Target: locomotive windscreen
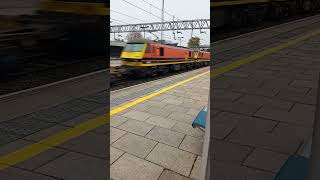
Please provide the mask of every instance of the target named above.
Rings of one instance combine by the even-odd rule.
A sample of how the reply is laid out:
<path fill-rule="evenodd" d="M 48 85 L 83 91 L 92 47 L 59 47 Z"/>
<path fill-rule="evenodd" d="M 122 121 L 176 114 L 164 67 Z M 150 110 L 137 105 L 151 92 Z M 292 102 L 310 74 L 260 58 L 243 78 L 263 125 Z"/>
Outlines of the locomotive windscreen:
<path fill-rule="evenodd" d="M 145 44 L 143 43 L 128 43 L 124 50 L 124 52 L 139 52 L 143 51 L 143 50 L 145 46 Z"/>

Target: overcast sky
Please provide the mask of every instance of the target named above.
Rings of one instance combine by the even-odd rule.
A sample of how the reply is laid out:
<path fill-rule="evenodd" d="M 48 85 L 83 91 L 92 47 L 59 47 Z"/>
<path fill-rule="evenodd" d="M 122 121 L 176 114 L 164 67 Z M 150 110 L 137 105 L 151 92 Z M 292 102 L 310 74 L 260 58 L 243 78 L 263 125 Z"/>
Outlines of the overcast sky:
<path fill-rule="evenodd" d="M 110 10 L 111 25 L 130 24 L 139 23 L 156 22 L 160 22 L 162 2 L 162 0 L 111 0 L 110 2 L 111 12 Z M 165 0 L 165 14 L 164 19 L 167 21 L 173 21 L 173 14 L 176 20 L 209 19 L 210 17 L 210 0 Z M 188 41 L 191 36 L 191 30 L 183 30 L 182 35 L 176 33 L 176 40 L 174 40 L 173 31 L 164 31 L 164 38 L 172 42 L 179 42 L 178 37 L 183 36 L 182 45 L 186 46 Z M 210 41 L 210 30 L 202 30 L 207 34 L 201 33 L 200 35 L 200 30 L 193 30 L 193 36 L 197 36 L 201 38 L 200 43 L 208 45 Z M 119 36 L 117 33 L 115 37 L 124 39 L 127 34 L 124 33 Z M 146 38 L 149 37 L 155 40 L 155 36 L 151 34 L 146 32 Z M 114 39 L 114 34 L 110 34 L 111 41 Z M 160 39 L 160 32 L 154 34 Z M 137 7 L 132 6 L 136 5 Z M 130 3 L 134 5 L 128 4 Z"/>

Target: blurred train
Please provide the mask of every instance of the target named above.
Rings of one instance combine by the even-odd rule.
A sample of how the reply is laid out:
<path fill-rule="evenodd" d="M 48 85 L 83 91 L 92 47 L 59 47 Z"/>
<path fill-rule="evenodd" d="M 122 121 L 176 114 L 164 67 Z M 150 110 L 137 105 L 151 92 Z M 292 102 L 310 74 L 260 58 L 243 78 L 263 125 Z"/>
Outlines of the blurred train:
<path fill-rule="evenodd" d="M 205 51 L 201 51 L 197 49 L 191 49 L 169 45 L 163 44 L 157 42 L 145 40 L 135 40 L 127 43 L 121 54 L 122 66 L 126 67 L 130 73 L 136 76 L 141 76 L 154 75 L 159 73 L 164 75 L 170 71 L 174 71 L 190 69 L 197 67 L 205 66 L 209 65 L 210 57 L 210 52 Z"/>
<path fill-rule="evenodd" d="M 75 56 L 73 57 L 100 55 L 105 54 L 108 49 L 108 32 L 109 10 L 106 0 L 34 0 L 37 2 L 32 4 L 33 13 L 26 14 L 20 13 L 13 15 L 11 19 L 15 19 L 20 26 L 19 32 L 12 31 L 12 32 L 2 35 L 2 44 L 4 38 L 11 39 L 10 44 L 12 47 L 16 47 L 16 51 L 20 51 L 23 54 L 27 53 L 38 54 L 48 54 L 62 57 L 67 56 Z M 16 5 L 18 9 L 12 8 L 12 11 L 19 12 L 19 7 L 23 5 Z M 21 31 L 25 32 L 26 35 L 18 36 Z"/>
<path fill-rule="evenodd" d="M 55 52 L 67 54 L 100 55 L 106 53 L 108 45 L 108 29 L 107 27 L 109 19 L 109 3 L 105 0 L 40 0 L 38 10 L 38 18 L 33 18 L 36 20 L 35 25 L 41 25 L 46 33 L 45 35 L 51 40 L 50 43 L 47 43 L 48 49 L 54 50 Z"/>
<path fill-rule="evenodd" d="M 292 16 L 298 13 L 304 13 L 309 12 L 316 11 L 320 9 L 320 0 L 211 0 L 211 16 L 213 20 L 211 24 L 213 27 L 234 26 L 241 26 L 246 25 L 255 24 L 266 19 L 278 19 L 284 17 Z"/>

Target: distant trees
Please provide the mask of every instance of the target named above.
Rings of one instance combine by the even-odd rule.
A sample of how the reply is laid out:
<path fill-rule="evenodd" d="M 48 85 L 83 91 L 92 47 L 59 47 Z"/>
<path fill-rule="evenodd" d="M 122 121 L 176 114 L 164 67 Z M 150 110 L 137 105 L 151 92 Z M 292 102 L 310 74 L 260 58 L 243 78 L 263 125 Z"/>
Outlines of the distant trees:
<path fill-rule="evenodd" d="M 190 48 L 199 48 L 200 44 L 200 38 L 198 37 L 192 37 L 189 39 L 188 46 Z"/>
<path fill-rule="evenodd" d="M 141 33 L 139 32 L 132 32 L 128 34 L 127 35 L 126 37 L 127 41 L 130 41 L 139 39 L 143 39 L 143 37 Z"/>

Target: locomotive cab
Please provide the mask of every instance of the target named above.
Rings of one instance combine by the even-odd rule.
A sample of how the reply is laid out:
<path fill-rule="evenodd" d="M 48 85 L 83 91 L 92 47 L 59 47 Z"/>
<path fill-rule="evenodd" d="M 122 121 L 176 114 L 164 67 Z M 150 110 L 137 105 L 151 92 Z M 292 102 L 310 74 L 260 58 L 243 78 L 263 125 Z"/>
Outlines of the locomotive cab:
<path fill-rule="evenodd" d="M 143 59 L 147 46 L 147 43 L 130 42 L 132 43 L 127 43 L 127 45 L 126 46 L 122 52 L 120 57 L 123 59 Z"/>

